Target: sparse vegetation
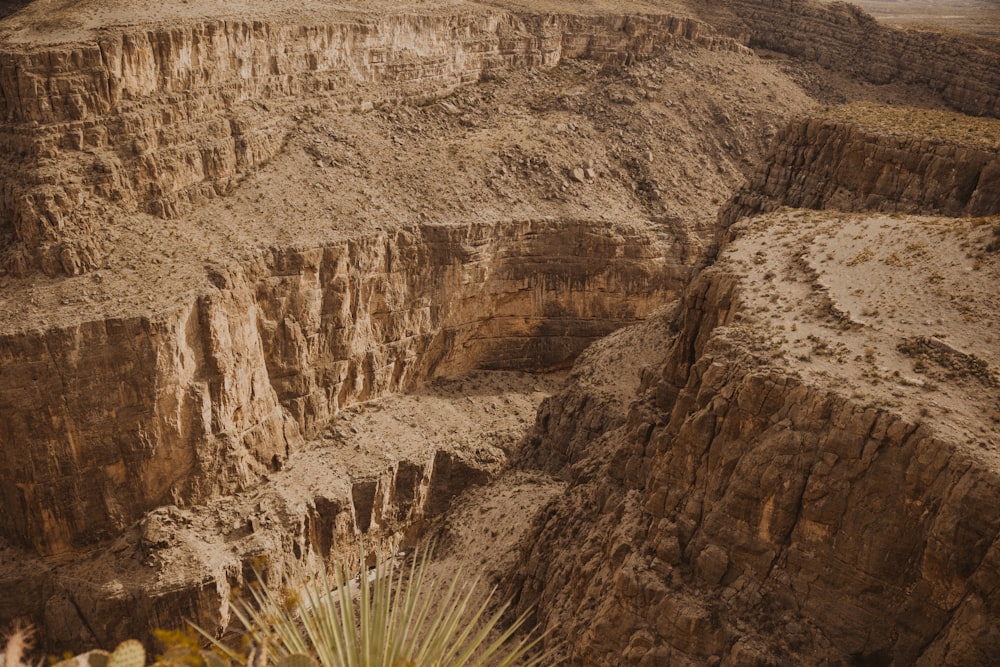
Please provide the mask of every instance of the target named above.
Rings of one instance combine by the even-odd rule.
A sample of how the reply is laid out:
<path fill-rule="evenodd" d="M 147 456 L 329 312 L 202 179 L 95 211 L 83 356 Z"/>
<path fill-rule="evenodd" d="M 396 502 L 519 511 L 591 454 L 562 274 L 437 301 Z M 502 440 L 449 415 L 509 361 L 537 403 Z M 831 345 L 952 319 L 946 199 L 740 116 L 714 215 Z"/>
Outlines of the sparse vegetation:
<path fill-rule="evenodd" d="M 427 578 L 427 551 L 414 558 L 409 570 L 397 570 L 392 559 L 381 559 L 367 577 L 350 578 L 343 567 L 336 567 L 333 581 L 324 574 L 298 578 L 279 589 L 260 584 L 261 577 L 249 587 L 250 599 L 235 601 L 234 614 L 242 628 L 242 646 L 230 646 L 205 631 L 158 631 L 155 636 L 167 648 L 152 664 L 158 667 L 320 667 L 503 667 L 518 665 L 528 667 L 554 663 L 550 653 L 538 650 L 543 636 L 532 634 L 518 640 L 515 635 L 525 627 L 529 613 L 522 614 L 506 627 L 500 627 L 509 605 L 503 605 L 491 613 L 492 593 L 481 602 L 474 603 L 476 582 L 464 584 L 459 571 L 441 588 Z M 58 662 L 54 667 L 145 667 L 147 651 L 137 640 L 126 640 L 111 653 L 97 649 Z M 31 664 L 24 656 L 32 645 L 32 629 L 18 625 L 7 638 L 2 667 L 26 667 Z M 202 640 L 212 644 L 212 650 L 202 650 Z"/>
<path fill-rule="evenodd" d="M 1000 222 L 993 225 L 993 238 L 987 244 L 985 248 L 986 251 L 991 253 L 1000 251 Z"/>
<path fill-rule="evenodd" d="M 914 358 L 914 371 L 923 373 L 929 370 L 928 362 L 932 361 L 938 366 L 945 369 L 947 377 L 954 379 L 975 378 L 989 386 L 998 386 L 1000 382 L 986 361 L 973 354 L 968 354 L 952 349 L 936 338 L 919 336 L 902 341 L 897 347 L 900 352 Z"/>
<path fill-rule="evenodd" d="M 868 102 L 859 102 L 829 107 L 823 115 L 831 120 L 856 124 L 881 134 L 913 137 L 919 139 L 932 138 L 936 142 L 947 142 L 959 145 L 990 150 L 1000 149 L 1000 120 L 959 114 L 952 112 L 891 105 L 885 105 Z"/>
<path fill-rule="evenodd" d="M 208 632 L 202 632 L 218 651 L 234 664 L 251 663 L 254 650 L 266 652 L 269 663 L 284 667 L 293 656 L 313 656 L 322 667 L 395 667 L 540 665 L 552 660 L 547 653 L 532 655 L 542 639 L 538 635 L 516 640 L 514 635 L 526 625 L 528 614 L 522 614 L 503 630 L 500 626 L 508 605 L 487 616 L 493 594 L 475 605 L 475 582 L 463 585 L 459 571 L 440 589 L 427 578 L 427 552 L 414 558 L 408 570 L 397 570 L 393 559 L 380 559 L 370 574 L 351 579 L 343 567 L 336 567 L 333 581 L 323 573 L 293 581 L 279 590 L 259 584 L 250 586 L 251 599 L 236 605 L 233 612 L 242 628 L 252 655 L 214 639 Z M 296 658 L 295 667 L 303 667 L 305 661 Z"/>

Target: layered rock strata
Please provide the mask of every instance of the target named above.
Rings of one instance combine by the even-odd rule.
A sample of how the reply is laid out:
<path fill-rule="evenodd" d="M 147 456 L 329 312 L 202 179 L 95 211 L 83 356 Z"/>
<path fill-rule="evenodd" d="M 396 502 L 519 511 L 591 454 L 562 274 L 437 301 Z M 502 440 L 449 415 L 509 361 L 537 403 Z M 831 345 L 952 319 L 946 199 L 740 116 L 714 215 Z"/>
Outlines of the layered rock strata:
<path fill-rule="evenodd" d="M 752 47 L 772 50 L 819 63 L 826 68 L 846 73 L 851 77 L 877 84 L 900 82 L 915 85 L 939 95 L 955 109 L 970 114 L 997 117 L 1000 113 L 1000 45 L 995 41 L 961 34 L 891 28 L 878 23 L 858 7 L 843 2 L 823 3 L 810 0 L 728 0 L 726 4 L 738 18 L 729 29 L 743 34 Z"/>
<path fill-rule="evenodd" d="M 0 442 L 3 469 L 3 531 L 43 554 L 66 552 L 110 536 L 161 503 L 192 503 L 250 485 L 263 471 L 277 468 L 304 435 L 314 435 L 341 407 L 390 392 L 404 391 L 424 380 L 473 368 L 550 369 L 564 365 L 593 340 L 673 299 L 687 272 L 655 233 L 642 229 L 553 220 L 490 225 L 429 225 L 313 249 L 269 251 L 250 265 L 216 272 L 217 290 L 171 312 L 112 321 L 86 322 L 57 331 L 20 332 L 0 338 L 5 381 L 0 389 L 0 407 L 6 419 Z"/>
<path fill-rule="evenodd" d="M 372 19 L 302 25 L 263 21 L 213 21 L 180 27 L 104 33 L 85 44 L 8 48 L 0 57 L 0 148 L 7 158 L 0 167 L 0 237 L 3 269 L 19 276 L 40 269 L 48 274 L 77 274 L 100 266 L 108 248 L 101 227 L 115 227 L 137 211 L 172 217 L 209 197 L 232 191 L 237 181 L 277 155 L 300 112 L 334 108 L 367 108 L 387 102 L 430 100 L 491 72 L 518 67 L 550 67 L 567 58 L 591 58 L 614 63 L 653 55 L 680 41 L 715 49 L 739 50 L 745 47 L 696 20 L 662 15 L 622 16 L 523 15 L 479 11 L 442 16 L 395 15 Z"/>
<path fill-rule="evenodd" d="M 627 412 L 594 413 L 589 407 L 614 381 L 599 369 L 623 349 L 610 345 L 598 361 L 584 355 L 573 374 L 583 378 L 543 405 L 531 439 L 535 463 L 572 481 L 568 493 L 549 507 L 537 524 L 537 538 L 525 552 L 519 587 L 522 606 L 537 605 L 538 621 L 568 642 L 571 664 L 871 664 L 988 665 L 1000 654 L 995 588 L 1000 572 L 1000 478 L 996 468 L 1000 436 L 997 414 L 995 346 L 979 346 L 995 305 L 995 290 L 975 288 L 997 272 L 996 260 L 985 254 L 975 274 L 936 274 L 933 265 L 892 262 L 893 242 L 882 248 L 890 275 L 870 284 L 859 279 L 881 260 L 879 252 L 859 257 L 849 246 L 833 252 L 833 240 L 909 238 L 912 245 L 951 229 L 942 246 L 987 248 L 990 234 L 974 223 L 835 217 L 796 215 L 750 221 L 722 255 L 724 265 L 707 270 L 688 287 L 676 317 L 660 316 L 638 326 L 632 338 L 655 338 L 666 353 L 646 366 Z M 951 354 L 979 360 L 984 373 L 972 374 L 951 358 L 911 365 L 905 339 L 932 327 L 949 332 Z M 964 283 L 923 297 L 908 287 L 907 275 L 926 285 L 923 272 L 932 280 Z M 896 312 L 878 295 L 894 283 L 905 312 Z M 845 305 L 863 291 L 866 318 L 847 314 Z M 965 293 L 972 309 L 963 317 L 947 295 Z M 911 321 L 922 314 L 956 319 Z M 969 345 L 985 356 L 955 351 Z"/>
<path fill-rule="evenodd" d="M 492 479 L 503 466 L 508 450 L 523 434 L 541 398 L 557 384 L 551 376 L 495 371 L 465 374 L 457 379 L 435 382 L 408 396 L 390 396 L 347 408 L 317 439 L 305 443 L 255 487 L 193 507 L 162 506 L 148 513 L 142 521 L 76 559 L 41 558 L 15 548 L 0 548 L 0 582 L 7 593 L 0 602 L 0 618 L 29 619 L 45 642 L 45 651 L 79 650 L 80 646 L 112 646 L 127 638 L 151 638 L 155 629 L 182 629 L 191 621 L 210 632 L 223 632 L 232 619 L 231 602 L 258 576 L 271 583 L 336 562 L 357 568 L 360 553 L 373 557 L 413 549 L 416 540 L 461 492 Z"/>
<path fill-rule="evenodd" d="M 984 128 L 967 127 L 963 142 L 946 138 L 954 125 L 971 125 L 959 118 L 943 118 L 936 134 L 908 134 L 906 124 L 900 121 L 895 133 L 885 132 L 851 120 L 819 116 L 794 120 L 780 133 L 772 151 L 753 177 L 728 206 L 722 218 L 731 221 L 784 206 L 849 211 L 887 211 L 965 216 L 981 216 L 1000 213 L 1000 148 L 988 143 L 976 144 Z M 898 112 L 884 109 L 871 111 L 892 120 Z M 999 136 L 996 121 L 979 121 L 995 134 Z"/>

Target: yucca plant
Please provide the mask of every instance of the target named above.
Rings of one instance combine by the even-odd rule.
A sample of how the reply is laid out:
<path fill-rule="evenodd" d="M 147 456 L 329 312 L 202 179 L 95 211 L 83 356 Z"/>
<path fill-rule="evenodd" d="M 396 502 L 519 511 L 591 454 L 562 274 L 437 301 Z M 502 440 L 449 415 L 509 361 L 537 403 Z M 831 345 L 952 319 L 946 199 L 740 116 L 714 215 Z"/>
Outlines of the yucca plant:
<path fill-rule="evenodd" d="M 414 558 L 408 570 L 397 570 L 394 559 L 380 559 L 370 580 L 362 575 L 357 596 L 352 591 L 346 568 L 337 566 L 332 582 L 324 572 L 293 584 L 282 593 L 261 585 L 250 586 L 251 600 L 234 605 L 234 614 L 251 644 L 266 653 L 271 662 L 278 665 L 292 656 L 313 655 L 323 667 L 465 667 L 552 664 L 551 654 L 534 654 L 542 638 L 534 635 L 518 640 L 513 636 L 526 624 L 528 614 L 523 614 L 503 630 L 499 626 L 508 604 L 489 615 L 488 610 L 495 588 L 482 604 L 473 603 L 475 582 L 463 586 L 459 572 L 444 586 L 432 585 L 427 575 L 427 551 Z M 218 649 L 238 663 L 244 660 L 238 651 L 206 635 Z"/>

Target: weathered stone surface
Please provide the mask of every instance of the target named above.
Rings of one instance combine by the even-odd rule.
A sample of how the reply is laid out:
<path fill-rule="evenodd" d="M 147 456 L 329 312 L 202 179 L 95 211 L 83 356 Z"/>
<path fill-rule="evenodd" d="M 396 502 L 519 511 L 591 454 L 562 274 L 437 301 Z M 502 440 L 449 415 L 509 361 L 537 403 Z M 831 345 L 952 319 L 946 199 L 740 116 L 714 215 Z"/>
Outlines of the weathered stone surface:
<path fill-rule="evenodd" d="M 568 642 L 571 664 L 614 664 L 625 654 L 630 664 L 655 664 L 658 659 L 701 662 L 721 658 L 721 664 L 852 664 L 860 660 L 899 664 L 987 665 L 1000 653 L 994 585 L 999 570 L 1000 475 L 976 447 L 948 440 L 939 431 L 804 379 L 767 359 L 767 344 L 757 346 L 752 324 L 738 324 L 743 307 L 738 278 L 722 268 L 710 268 L 686 291 L 672 334 L 669 320 L 655 317 L 636 327 L 638 336 L 660 338 L 667 349 L 660 366 L 648 369 L 627 414 L 588 410 L 595 397 L 587 383 L 573 383 L 543 406 L 529 443 L 537 463 L 573 481 L 568 492 L 537 521 L 537 539 L 527 546 L 518 585 L 521 606 L 536 605 L 539 622 Z"/>
<path fill-rule="evenodd" d="M 261 21 L 211 21 L 160 29 L 107 32 L 84 44 L 4 48 L 0 58 L 0 155 L 0 268 L 18 275 L 33 272 L 74 275 L 98 267 L 110 241 L 103 231 L 142 211 L 170 218 L 211 197 L 232 191 L 238 180 L 276 156 L 303 110 L 369 108 L 387 102 L 430 100 L 488 73 L 514 67 L 551 67 L 564 58 L 591 58 L 611 63 L 647 57 L 681 42 L 713 49 L 744 50 L 740 43 L 693 19 L 667 16 L 594 16 L 522 14 L 481 10 L 445 16 L 394 15 L 348 22 L 303 25 Z"/>
<path fill-rule="evenodd" d="M 222 632 L 231 618 L 231 594 L 253 581 L 256 570 L 272 583 L 303 569 L 312 570 L 337 561 L 355 567 L 362 551 L 370 557 L 411 549 L 432 523 L 448 510 L 455 496 L 494 479 L 505 463 L 505 448 L 521 437 L 538 401 L 522 391 L 525 385 L 549 392 L 556 382 L 523 372 L 477 372 L 423 387 L 417 395 L 392 396 L 347 408 L 318 438 L 307 442 L 251 488 L 211 499 L 197 506 L 161 506 L 83 555 L 63 554 L 59 558 L 41 557 L 24 549 L 0 545 L 0 580 L 7 594 L 0 603 L 0 619 L 20 618 L 31 621 L 49 652 L 91 645 L 112 646 L 129 637 L 151 638 L 155 629 L 181 629 L 191 620 L 209 631 Z M 462 431 L 445 439 L 439 429 L 456 430 Z"/>
<path fill-rule="evenodd" d="M 829 3 L 812 0 L 728 0 L 724 3 L 738 18 L 730 24 L 730 30 L 745 37 L 752 47 L 772 50 L 819 63 L 823 66 L 877 84 L 900 82 L 923 87 L 940 95 L 956 110 L 975 115 L 1000 116 L 1000 47 L 995 40 L 985 40 L 969 35 L 898 29 L 880 24 L 858 7 L 845 3 Z M 726 21 L 720 17 L 717 26 Z"/>
<path fill-rule="evenodd" d="M 563 119 L 546 125 L 568 145 L 610 136 L 601 151 L 498 146 L 467 208 L 485 191 L 515 207 L 518 198 L 542 196 L 569 207 L 567 176 L 583 208 L 628 191 L 609 216 L 504 217 L 505 222 L 383 226 L 307 243 L 294 231 L 248 242 L 245 261 L 207 267 L 214 288 L 182 293 L 176 305 L 9 328 L 0 336 L 0 531 L 20 545 L 3 551 L 9 574 L 0 619 L 28 614 L 63 646 L 111 642 L 196 617 L 204 626 L 224 627 L 230 591 L 262 562 L 275 578 L 294 565 L 343 556 L 364 534 L 377 548 L 410 541 L 457 493 L 490 477 L 489 465 L 442 447 L 391 458 L 377 450 L 378 473 L 350 474 L 320 457 L 294 469 L 292 461 L 342 408 L 470 369 L 562 369 L 595 340 L 570 376 L 570 389 L 541 409 L 524 460 L 572 482 L 571 490 L 544 513 L 520 574 L 521 601 L 570 641 L 571 659 L 582 664 L 988 664 L 998 656 L 996 470 L 930 427 L 768 364 L 736 327 L 741 295 L 735 272 L 708 270 L 687 291 L 677 315 L 662 310 L 641 326 L 598 339 L 675 301 L 716 235 L 703 209 L 725 196 L 763 144 L 764 127 L 805 102 L 772 72 L 735 91 L 759 64 L 743 45 L 750 44 L 806 58 L 856 78 L 909 84 L 956 108 L 996 116 L 1000 61 L 994 47 L 962 38 L 887 30 L 848 6 L 769 0 L 683 7 L 711 20 L 657 16 L 530 14 L 475 7 L 424 15 L 370 14 L 356 20 L 209 20 L 99 31 L 79 44 L 5 45 L 0 55 L 0 267 L 8 274 L 67 279 L 101 267 L 120 230 L 164 224 L 232 193 L 295 137 L 313 177 L 296 201 L 338 195 L 347 172 L 359 181 L 391 174 L 403 182 L 434 175 L 366 169 L 363 145 L 355 153 L 330 147 L 351 142 L 319 115 L 353 108 L 393 119 L 384 123 L 387 153 L 399 161 L 426 148 L 435 132 L 475 132 L 492 119 L 458 97 L 438 103 L 453 123 L 417 128 L 427 117 L 395 104 L 430 102 L 470 81 L 589 57 L 606 64 L 601 76 L 629 72 L 593 102 L 578 72 L 556 72 L 569 83 L 533 93 L 527 107 Z M 785 204 L 960 214 L 996 212 L 996 152 L 866 132 L 818 120 L 793 124 L 735 216 Z M 363 187 L 351 218 L 385 204 Z M 428 220 L 420 198 L 401 197 L 395 208 Z M 688 51 L 647 66 L 632 63 L 679 45 Z M 568 116 L 589 106 L 596 121 L 581 129 Z M 701 99 L 701 76 L 726 92 Z M 301 480 L 327 467 L 338 470 L 312 486 Z M 436 196 L 469 199 L 453 187 Z"/>
<path fill-rule="evenodd" d="M 954 216 L 980 216 L 1000 213 L 1000 149 L 961 144 L 938 136 L 907 136 L 905 126 L 899 128 L 899 134 L 881 133 L 861 125 L 821 118 L 793 120 L 778 137 L 772 153 L 751 180 L 734 198 L 723 217 L 730 221 L 783 206 L 851 211 L 887 211 L 933 213 Z"/>
<path fill-rule="evenodd" d="M 340 407 L 414 386 L 421 381 L 474 368 L 542 369 L 563 367 L 591 342 L 674 298 L 690 271 L 648 230 L 616 226 L 598 230 L 585 222 L 535 221 L 492 225 L 429 225 L 311 250 L 273 250 L 251 265 L 217 273 L 218 291 L 160 317 L 85 323 L 65 330 L 8 335 L 0 339 L 4 373 L 0 402 L 6 425 L 0 435 L 2 531 L 43 554 L 63 553 L 110 536 L 161 503 L 196 502 L 246 487 L 268 470 L 275 470 L 305 435 L 314 435 Z"/>

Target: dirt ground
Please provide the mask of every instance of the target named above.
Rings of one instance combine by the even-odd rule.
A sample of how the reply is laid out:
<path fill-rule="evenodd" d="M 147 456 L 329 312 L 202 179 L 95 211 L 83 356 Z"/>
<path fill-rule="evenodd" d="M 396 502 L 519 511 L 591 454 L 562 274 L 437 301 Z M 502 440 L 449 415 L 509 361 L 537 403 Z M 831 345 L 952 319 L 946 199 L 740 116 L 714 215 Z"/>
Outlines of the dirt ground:
<path fill-rule="evenodd" d="M 917 27 L 942 28 L 976 33 L 994 37 L 1000 36 L 1000 3 L 996 0 L 857 0 L 853 3 L 860 6 L 880 21 L 891 25 Z"/>
<path fill-rule="evenodd" d="M 966 443 L 995 466 L 1000 460 L 1000 381 L 996 370 L 1000 364 L 1000 295 L 995 288 L 1000 280 L 1000 218 L 962 219 L 895 215 L 847 214 L 798 210 L 785 210 L 737 224 L 733 231 L 740 237 L 720 258 L 720 264 L 734 267 L 742 274 L 743 294 L 754 320 L 734 326 L 734 334 L 755 337 L 758 348 L 770 351 L 772 359 L 820 386 L 831 386 L 863 402 L 896 412 L 915 422 L 930 421 L 948 442 Z"/>

